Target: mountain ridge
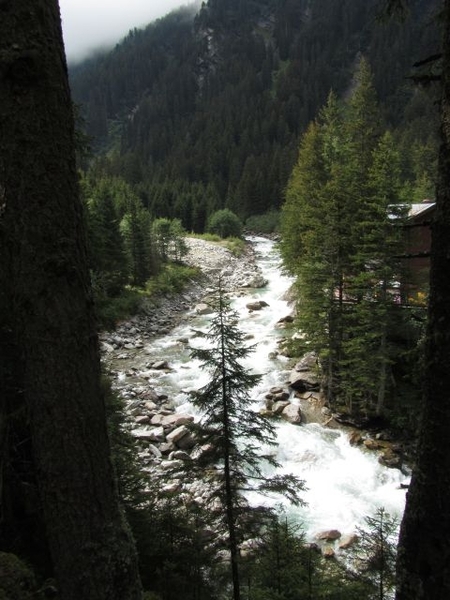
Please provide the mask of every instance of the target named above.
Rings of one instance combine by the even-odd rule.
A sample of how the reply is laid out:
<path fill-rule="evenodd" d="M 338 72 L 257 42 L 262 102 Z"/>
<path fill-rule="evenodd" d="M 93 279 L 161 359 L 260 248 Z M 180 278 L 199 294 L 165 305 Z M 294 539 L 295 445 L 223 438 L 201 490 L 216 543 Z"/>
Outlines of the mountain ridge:
<path fill-rule="evenodd" d="M 405 79 L 414 61 L 434 52 L 438 43 L 437 27 L 432 24 L 433 12 L 438 3 L 416 0 L 412 3 L 410 19 L 404 23 L 378 24 L 378 2 L 374 0 L 362 3 L 358 0 L 332 1 L 253 0 L 249 2 L 210 0 L 196 12 L 192 7 L 180 9 L 142 30 L 133 30 L 112 52 L 71 69 L 71 82 L 74 101 L 82 105 L 89 135 L 95 139 L 94 149 L 105 157 L 101 168 L 109 175 L 123 177 L 136 187 L 143 202 L 154 215 L 181 219 L 187 229 L 201 230 L 211 211 L 226 206 L 244 218 L 281 206 L 285 186 L 295 160 L 300 136 L 325 102 L 331 88 L 342 98 L 349 91 L 357 58 L 364 54 L 370 62 L 387 123 L 394 128 L 405 126 L 405 111 L 409 111 L 408 125 L 416 119 L 430 120 L 431 108 L 425 108 L 425 99 Z"/>

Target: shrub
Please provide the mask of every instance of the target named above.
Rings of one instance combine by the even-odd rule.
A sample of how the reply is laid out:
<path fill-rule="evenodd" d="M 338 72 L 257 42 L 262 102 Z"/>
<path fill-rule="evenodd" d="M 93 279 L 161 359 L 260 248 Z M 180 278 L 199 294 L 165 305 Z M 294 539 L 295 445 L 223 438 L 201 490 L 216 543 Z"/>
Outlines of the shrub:
<path fill-rule="evenodd" d="M 277 232 L 279 228 L 280 212 L 273 209 L 263 214 L 251 216 L 246 220 L 245 225 L 246 229 L 250 231 L 255 233 L 259 233 L 268 234 Z"/>
<path fill-rule="evenodd" d="M 233 237 L 242 238 L 242 230 L 243 226 L 241 221 L 237 215 L 228 209 L 223 209 L 217 211 L 212 214 L 208 222 L 208 232 L 216 234 L 222 238 Z"/>

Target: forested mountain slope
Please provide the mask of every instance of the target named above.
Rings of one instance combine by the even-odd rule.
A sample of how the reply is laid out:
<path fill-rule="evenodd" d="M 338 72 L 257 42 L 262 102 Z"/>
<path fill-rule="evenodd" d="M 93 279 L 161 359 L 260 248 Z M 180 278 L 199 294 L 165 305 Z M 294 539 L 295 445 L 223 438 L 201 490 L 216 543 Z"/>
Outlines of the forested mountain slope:
<path fill-rule="evenodd" d="M 439 0 L 416 0 L 411 3 L 411 16 L 403 22 L 383 22 L 379 20 L 380 0 L 209 0 L 199 8 L 194 5 L 175 12 L 141 30 L 134 30 L 112 51 L 71 68 L 71 83 L 74 101 L 82 105 L 88 134 L 94 138 L 94 150 L 104 156 L 96 165 L 97 174 L 121 176 L 129 182 L 155 217 L 181 218 L 185 229 L 202 231 L 208 216 L 217 208 L 228 207 L 243 218 L 279 207 L 297 153 L 299 137 L 324 103 L 331 88 L 342 98 L 351 90 L 354 69 L 362 54 L 371 66 L 386 124 L 395 129 L 398 142 L 404 146 L 404 176 L 413 178 L 414 161 L 423 160 L 423 151 L 411 152 L 417 144 L 423 149 L 433 128 L 433 103 L 406 78 L 414 63 L 438 51 L 436 16 Z"/>

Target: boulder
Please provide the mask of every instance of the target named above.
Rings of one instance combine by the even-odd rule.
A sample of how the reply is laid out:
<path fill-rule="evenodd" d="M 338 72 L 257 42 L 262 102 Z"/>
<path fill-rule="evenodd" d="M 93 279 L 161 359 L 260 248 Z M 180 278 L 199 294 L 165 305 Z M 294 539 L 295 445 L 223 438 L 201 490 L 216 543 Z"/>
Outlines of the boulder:
<path fill-rule="evenodd" d="M 194 420 L 194 417 L 186 414 L 174 413 L 167 415 L 159 413 L 153 417 L 151 421 L 153 425 L 160 425 L 166 428 L 172 427 L 177 428 L 182 425 L 186 425 Z"/>
<path fill-rule="evenodd" d="M 283 388 L 281 387 L 275 386 L 271 388 L 270 388 L 269 392 L 271 395 L 275 395 L 279 394 L 283 392 Z"/>
<path fill-rule="evenodd" d="M 114 352 L 114 346 L 111 344 L 105 341 L 102 341 L 101 344 L 101 351 L 102 351 L 108 354 Z"/>
<path fill-rule="evenodd" d="M 335 552 L 333 548 L 330 546 L 324 546 L 322 549 L 322 556 L 325 558 L 329 559 L 334 557 L 335 556 Z"/>
<path fill-rule="evenodd" d="M 250 311 L 258 311 L 264 308 L 269 306 L 268 303 L 263 300 L 255 300 L 246 304 L 246 308 Z"/>
<path fill-rule="evenodd" d="M 167 441 L 174 444 L 178 444 L 178 443 L 182 438 L 183 437 L 189 434 L 190 434 L 190 430 L 184 425 L 182 425 L 175 429 L 170 433 L 167 436 Z"/>
<path fill-rule="evenodd" d="M 290 395 L 290 393 L 286 391 L 281 391 L 281 392 L 274 395 L 274 401 L 284 401 L 289 399 Z"/>
<path fill-rule="evenodd" d="M 168 362 L 164 360 L 159 360 L 161 361 L 156 361 L 156 362 L 152 364 L 151 368 L 157 370 L 163 370 L 168 369 L 170 368 Z"/>
<path fill-rule="evenodd" d="M 285 407 L 281 413 L 281 417 L 285 420 L 292 424 L 296 424 L 297 425 L 301 424 L 302 420 L 302 416 L 300 406 L 290 403 Z"/>
<path fill-rule="evenodd" d="M 326 530 L 321 532 L 316 535 L 316 539 L 320 540 L 329 541 L 334 541 L 340 538 L 342 533 L 338 530 Z"/>
<path fill-rule="evenodd" d="M 342 537 L 338 545 L 339 550 L 340 549 L 347 549 L 353 545 L 358 541 L 358 537 L 357 534 L 352 533 L 354 534 L 349 534 Z"/>
<path fill-rule="evenodd" d="M 167 441 L 176 445 L 180 449 L 185 450 L 193 448 L 195 445 L 195 439 L 191 432 L 184 424 L 180 426 L 167 435 Z"/>
<path fill-rule="evenodd" d="M 157 427 L 150 429 L 135 429 L 131 430 L 131 435 L 135 438 L 139 440 L 155 442 L 164 441 L 165 437 L 164 435 L 164 431 L 162 427 Z"/>
<path fill-rule="evenodd" d="M 291 323 L 294 322 L 294 316 L 290 314 L 283 317 L 281 318 L 279 322 Z"/>
<path fill-rule="evenodd" d="M 171 452 L 168 458 L 170 459 L 168 460 L 174 460 L 189 461 L 191 458 L 189 454 L 183 450 L 178 450 Z"/>
<path fill-rule="evenodd" d="M 349 442 L 351 446 L 361 445 L 362 441 L 362 436 L 360 432 L 356 431 L 352 431 L 349 435 Z"/>
<path fill-rule="evenodd" d="M 155 457 L 156 458 L 160 458 L 162 457 L 162 453 L 158 447 L 152 444 L 149 444 L 148 447 L 149 453 Z"/>
<path fill-rule="evenodd" d="M 319 381 L 317 376 L 315 373 L 308 371 L 302 371 L 300 372 L 294 369 L 290 374 L 288 383 L 290 387 L 297 391 L 305 392 L 311 390 L 319 390 Z"/>
<path fill-rule="evenodd" d="M 272 408 L 272 412 L 275 414 L 280 415 L 283 411 L 289 404 L 289 402 L 287 401 L 278 401 L 273 404 Z"/>
<path fill-rule="evenodd" d="M 400 456 L 394 452 L 391 448 L 386 448 L 379 457 L 378 462 L 381 464 L 390 468 L 400 468 L 402 464 L 402 460 Z"/>
<path fill-rule="evenodd" d="M 147 415 L 139 415 L 135 417 L 135 422 L 138 424 L 145 424 L 150 422 L 150 417 Z"/>
<path fill-rule="evenodd" d="M 295 366 L 294 369 L 295 371 L 302 372 L 314 370 L 317 366 L 317 355 L 312 352 L 305 354 Z"/>
<path fill-rule="evenodd" d="M 208 304 L 204 303 L 198 303 L 200 304 L 196 305 L 195 310 L 198 315 L 205 315 L 210 314 L 214 311 L 213 310 Z"/>
<path fill-rule="evenodd" d="M 382 446 L 379 441 L 375 440 L 371 438 L 366 438 L 363 443 L 366 448 L 370 450 L 378 450 L 382 448 Z"/>

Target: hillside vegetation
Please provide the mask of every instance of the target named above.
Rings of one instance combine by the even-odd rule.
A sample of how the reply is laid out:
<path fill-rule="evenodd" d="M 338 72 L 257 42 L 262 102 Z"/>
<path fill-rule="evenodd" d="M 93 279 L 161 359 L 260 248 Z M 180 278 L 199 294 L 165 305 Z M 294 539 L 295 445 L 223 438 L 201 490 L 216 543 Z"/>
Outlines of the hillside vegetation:
<path fill-rule="evenodd" d="M 436 14 L 438 1 L 414 0 L 409 18 L 401 22 L 380 20 L 380 1 L 253 0 L 249 2 L 210 0 L 197 11 L 195 5 L 174 12 L 143 29 L 133 31 L 111 51 L 71 68 L 71 85 L 75 102 L 80 104 L 96 159 L 91 167 L 96 176 L 121 177 L 131 185 L 153 217 L 179 218 L 187 231 L 204 232 L 209 216 L 218 209 L 229 208 L 243 220 L 280 207 L 286 184 L 296 159 L 300 136 L 325 103 L 331 88 L 341 100 L 347 97 L 354 84 L 354 70 L 363 55 L 371 68 L 385 126 L 393 129 L 402 159 L 402 178 L 412 194 L 420 196 L 429 192 L 434 161 L 436 108 L 430 98 L 434 90 L 417 88 L 407 77 L 414 63 L 438 51 Z"/>

